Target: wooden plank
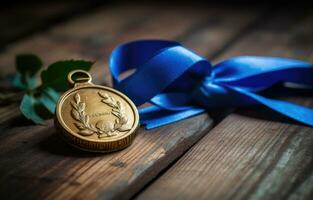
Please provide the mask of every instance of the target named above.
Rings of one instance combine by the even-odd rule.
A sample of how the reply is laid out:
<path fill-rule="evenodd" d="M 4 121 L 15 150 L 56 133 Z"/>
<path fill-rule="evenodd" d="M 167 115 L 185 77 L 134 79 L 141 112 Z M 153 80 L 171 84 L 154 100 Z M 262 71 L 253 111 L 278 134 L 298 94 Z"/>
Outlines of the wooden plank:
<path fill-rule="evenodd" d="M 101 4 L 101 1 L 75 1 L 71 0 L 69 1 L 47 1 L 25 2 L 18 2 L 10 6 L 6 6 L 6 8 L 2 8 L 1 11 L 0 25 L 2 29 L 0 33 L 0 47 L 3 48 L 7 44 L 18 39 L 20 39 L 36 32 L 40 32 L 44 31 L 51 26 L 61 21 L 80 14 L 88 12 Z"/>
<path fill-rule="evenodd" d="M 0 173 L 0 182 L 5 183 L 0 189 L 0 196 L 15 198 L 29 198 L 66 199 L 71 198 L 92 199 L 128 198 L 139 190 L 158 173 L 196 142 L 212 125 L 212 119 L 207 115 L 200 116 L 150 131 L 140 129 L 133 145 L 125 150 L 110 154 L 89 154 L 73 149 L 60 140 L 55 134 L 52 121 L 48 121 L 46 126 L 26 126 L 13 123 L 14 126 L 4 128 L 4 132 L 0 136 L 0 171 L 5 173 Z M 38 43 L 42 45 L 32 49 L 41 53 L 45 60 L 52 60 L 74 55 L 84 58 L 95 58 L 102 59 L 107 58 L 110 51 L 117 43 L 134 39 L 150 37 L 173 38 L 178 37 L 185 38 L 191 48 L 201 47 L 202 54 L 210 54 L 221 48 L 246 26 L 254 21 L 258 14 L 254 12 L 242 12 L 212 8 L 195 10 L 187 8 L 165 9 L 143 7 L 142 10 L 149 12 L 149 18 L 143 22 L 122 31 L 120 26 L 116 30 L 121 32 L 115 40 L 114 33 L 111 40 L 99 44 L 98 51 L 89 53 L 83 38 L 89 35 L 77 36 L 78 40 L 74 37 L 62 37 L 63 32 L 67 26 L 71 26 L 70 22 L 64 27 L 57 28 L 48 35 L 37 36 L 24 43 L 14 47 L 7 54 L 14 55 L 17 51 L 26 50 Z M 205 25 L 206 34 L 202 34 L 203 37 L 210 36 L 214 33 L 225 28 L 229 21 L 236 23 L 233 29 L 226 34 L 222 34 L 216 39 L 214 47 L 203 48 L 197 43 L 192 42 L 193 35 L 183 37 L 184 33 L 189 32 L 196 27 Z M 117 23 L 119 15 L 128 20 L 131 16 L 123 9 L 118 9 L 108 13 L 118 13 L 108 20 Z M 93 74 L 97 73 L 96 82 L 102 82 L 103 64 L 98 64 L 93 70 Z M 93 30 L 93 37 L 100 37 L 106 31 L 110 32 L 111 26 L 104 29 L 102 25 L 99 30 Z M 206 19 L 216 18 L 214 24 Z M 101 23 L 97 20 L 90 19 L 92 23 Z M 104 55 L 100 56 L 98 52 L 103 50 Z M 0 60 L 8 58 L 4 55 Z M 162 23 L 163 31 L 159 30 Z M 138 14 L 138 9 L 133 12 Z M 105 76 L 108 80 L 108 72 Z M 133 9 L 127 7 L 128 11 Z"/>
<path fill-rule="evenodd" d="M 146 189 L 138 195 L 136 199 L 240 199 L 312 199 L 313 191 L 313 128 L 298 124 L 284 118 L 262 107 L 241 109 L 229 115 L 194 146 L 177 162 Z M 311 37 L 313 30 L 312 22 L 313 18 L 312 12 L 304 15 L 297 13 L 290 12 L 282 14 L 278 12 L 275 17 L 268 20 L 233 46 L 219 58 L 227 58 L 238 55 L 261 55 L 293 57 L 313 62 L 313 41 Z M 313 108 L 312 94 L 310 97 L 292 98 L 287 99 Z"/>

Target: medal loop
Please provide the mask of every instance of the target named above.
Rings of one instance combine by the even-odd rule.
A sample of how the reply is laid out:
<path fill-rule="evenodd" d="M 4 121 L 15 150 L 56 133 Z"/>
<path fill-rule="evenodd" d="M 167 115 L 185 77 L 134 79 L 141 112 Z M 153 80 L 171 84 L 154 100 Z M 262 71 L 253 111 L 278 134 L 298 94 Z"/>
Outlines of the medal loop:
<path fill-rule="evenodd" d="M 92 79 L 91 75 L 86 71 L 84 70 L 73 70 L 75 71 L 71 71 L 68 75 L 67 80 L 68 78 L 68 83 L 72 86 L 73 86 L 78 83 L 91 83 Z"/>

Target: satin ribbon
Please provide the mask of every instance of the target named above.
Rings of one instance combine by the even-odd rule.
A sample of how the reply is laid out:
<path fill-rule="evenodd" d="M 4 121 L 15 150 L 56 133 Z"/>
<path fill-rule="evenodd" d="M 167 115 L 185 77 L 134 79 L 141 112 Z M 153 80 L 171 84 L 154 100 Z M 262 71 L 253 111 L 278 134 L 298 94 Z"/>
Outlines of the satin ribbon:
<path fill-rule="evenodd" d="M 138 107 L 146 102 L 150 102 L 153 105 L 140 110 L 141 123 L 145 125 L 148 129 L 157 127 L 190 117 L 204 112 L 209 109 L 232 107 L 247 106 L 261 104 L 279 113 L 304 124 L 313 126 L 313 110 L 309 108 L 299 105 L 280 100 L 272 99 L 263 96 L 259 93 L 278 83 L 286 82 L 299 84 L 305 86 L 313 86 L 313 69 L 312 64 L 294 59 L 270 57 L 245 56 L 230 58 L 213 66 L 208 60 L 198 55 L 194 52 L 173 41 L 149 40 L 143 40 L 123 44 L 114 49 L 110 58 L 109 66 L 115 88 L 121 91 L 131 98 Z M 132 74 L 123 79 L 120 78 L 121 74 L 130 70 L 134 70 Z"/>

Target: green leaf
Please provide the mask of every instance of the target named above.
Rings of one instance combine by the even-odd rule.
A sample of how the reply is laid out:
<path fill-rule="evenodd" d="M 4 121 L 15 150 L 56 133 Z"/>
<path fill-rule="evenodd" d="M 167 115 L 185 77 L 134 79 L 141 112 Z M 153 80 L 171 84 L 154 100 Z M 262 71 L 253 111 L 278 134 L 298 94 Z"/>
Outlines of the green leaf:
<path fill-rule="evenodd" d="M 63 91 L 67 89 L 67 77 L 68 73 L 74 70 L 80 69 L 82 70 L 89 71 L 93 64 L 93 62 L 80 60 L 69 60 L 67 61 L 62 61 L 56 62 L 50 65 L 47 70 L 42 71 L 41 76 L 42 83 L 42 87 L 50 87 L 55 89 L 59 91 Z"/>
<path fill-rule="evenodd" d="M 44 107 L 52 114 L 54 114 L 55 113 L 56 105 L 60 95 L 58 95 L 60 94 L 53 89 L 51 88 L 44 88 L 41 92 L 41 94 L 39 98 L 39 100 Z"/>
<path fill-rule="evenodd" d="M 56 104 L 49 96 L 44 93 L 44 94 L 41 95 L 39 99 L 40 103 L 52 114 L 54 114 L 56 106 Z"/>
<path fill-rule="evenodd" d="M 11 83 L 13 87 L 21 90 L 33 90 L 36 86 L 36 79 L 34 78 L 35 74 L 39 71 L 42 66 L 42 62 L 38 56 L 30 54 L 22 54 L 16 56 L 16 69 L 17 71 L 14 77 L 11 79 Z"/>
<path fill-rule="evenodd" d="M 15 72 L 17 73 L 15 74 L 11 77 L 10 78 L 10 82 L 13 87 L 21 90 L 27 90 L 27 86 L 23 80 L 22 81 L 22 77 L 20 73 L 19 72 Z"/>
<path fill-rule="evenodd" d="M 36 79 L 32 77 L 28 76 L 28 74 L 27 74 L 24 76 L 21 75 L 21 73 L 17 72 L 16 73 L 12 78 L 10 81 L 12 86 L 15 88 L 22 90 L 31 90 L 35 89 L 36 85 Z"/>
<path fill-rule="evenodd" d="M 42 66 L 42 62 L 37 56 L 29 54 L 25 54 L 16 56 L 16 64 L 17 72 L 11 81 L 12 85 L 15 87 L 26 91 L 26 93 L 23 97 L 22 101 L 20 105 L 20 109 L 24 116 L 28 119 L 32 121 L 37 124 L 42 124 L 45 119 L 52 117 L 55 110 L 56 105 L 59 98 L 58 90 L 65 90 L 67 87 L 67 74 L 73 70 L 79 69 L 89 71 L 94 62 L 79 60 L 58 61 L 52 64 L 45 70 L 41 74 L 42 85 L 36 88 L 36 81 L 35 76 Z"/>
<path fill-rule="evenodd" d="M 60 97 L 60 94 L 52 88 L 44 88 L 44 89 L 43 93 L 47 94 L 49 97 L 50 98 L 56 103 L 57 103 Z"/>
<path fill-rule="evenodd" d="M 39 110 L 42 109 L 41 103 L 32 95 L 28 94 L 25 94 L 23 98 L 20 106 L 20 110 L 26 118 L 32 121 L 37 124 L 43 124 L 44 120 L 44 117 L 42 117 Z"/>
<path fill-rule="evenodd" d="M 35 55 L 31 54 L 21 54 L 16 56 L 16 68 L 19 73 L 23 76 L 24 76 L 27 74 L 31 77 L 33 76 L 39 71 L 43 64 L 39 57 Z"/>

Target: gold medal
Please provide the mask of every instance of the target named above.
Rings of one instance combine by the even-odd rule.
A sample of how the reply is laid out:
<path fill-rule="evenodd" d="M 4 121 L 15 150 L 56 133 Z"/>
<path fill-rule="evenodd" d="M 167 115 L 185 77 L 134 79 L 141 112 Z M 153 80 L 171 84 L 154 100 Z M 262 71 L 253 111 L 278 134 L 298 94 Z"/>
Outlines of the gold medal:
<path fill-rule="evenodd" d="M 139 115 L 136 107 L 129 98 L 117 90 L 107 87 L 92 84 L 91 81 L 92 80 L 91 76 L 88 72 L 81 70 L 76 70 L 69 73 L 68 78 L 69 83 L 74 86 L 73 88 L 65 92 L 60 98 L 56 108 L 55 124 L 65 140 L 75 147 L 88 151 L 99 152 L 108 152 L 120 150 L 130 145 L 135 137 L 136 130 L 139 126 Z"/>

